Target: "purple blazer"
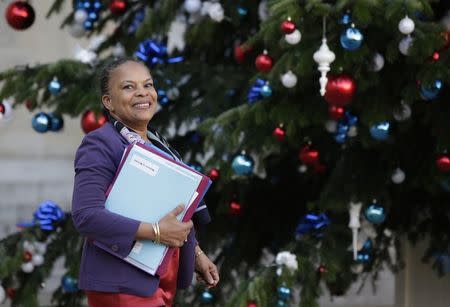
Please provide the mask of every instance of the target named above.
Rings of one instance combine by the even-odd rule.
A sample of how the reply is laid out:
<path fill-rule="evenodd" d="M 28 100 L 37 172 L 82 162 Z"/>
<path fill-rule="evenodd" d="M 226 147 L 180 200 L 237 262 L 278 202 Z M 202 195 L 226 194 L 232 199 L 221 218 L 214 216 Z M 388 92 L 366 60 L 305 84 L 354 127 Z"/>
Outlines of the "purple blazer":
<path fill-rule="evenodd" d="M 151 296 L 159 286 L 159 278 L 148 274 L 92 244 L 92 240 L 96 240 L 111 248 L 114 252 L 125 258 L 131 250 L 140 221 L 132 219 L 110 212 L 104 208 L 106 198 L 105 194 L 114 177 L 124 150 L 128 145 L 127 141 L 110 123 L 106 123 L 104 126 L 86 135 L 77 151 L 75 159 L 75 176 L 72 206 L 72 216 L 75 227 L 86 239 L 84 243 L 81 261 L 78 285 L 80 289 L 107 292 L 124 293 L 141 296 Z M 191 283 L 193 277 L 194 267 L 196 238 L 194 228 L 189 235 L 187 241 L 180 250 L 180 255 L 177 286 L 181 288 L 187 288 Z M 205 206 L 200 210 L 200 205 L 193 218 L 194 224 L 204 224 L 209 222 L 210 218 Z"/>

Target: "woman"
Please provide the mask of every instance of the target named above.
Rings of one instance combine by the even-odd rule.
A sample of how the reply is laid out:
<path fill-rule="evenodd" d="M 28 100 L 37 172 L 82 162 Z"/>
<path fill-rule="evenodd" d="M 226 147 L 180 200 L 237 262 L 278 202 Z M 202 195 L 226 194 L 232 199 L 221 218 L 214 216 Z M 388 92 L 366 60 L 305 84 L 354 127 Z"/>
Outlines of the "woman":
<path fill-rule="evenodd" d="M 158 221 L 161 243 L 176 249 L 165 272 L 158 276 L 152 276 L 99 248 L 92 243 L 95 240 L 109 246 L 112 251 L 124 258 L 130 253 L 134 240 L 156 240 L 155 225 L 132 219 L 110 212 L 104 208 L 106 192 L 116 172 L 124 150 L 131 142 L 150 143 L 171 154 L 174 159 L 179 159 L 179 155 L 154 131 L 149 131 L 147 127 L 157 108 L 157 96 L 149 70 L 143 63 L 133 59 L 118 59 L 106 65 L 100 76 L 102 101 L 110 116 L 110 121 L 100 128 L 86 135 L 77 151 L 75 159 L 75 177 L 72 207 L 72 215 L 75 227 L 86 239 L 84 245 L 80 268 L 79 287 L 85 291 L 91 307 L 115 306 L 126 307 L 153 306 L 171 306 L 177 288 L 187 288 L 192 280 L 194 267 L 198 274 L 198 278 L 206 283 L 208 287 L 215 287 L 219 280 L 217 268 L 201 250 L 195 237 L 194 224 L 208 223 L 210 219 L 206 206 L 201 202 L 194 215 L 193 221 L 181 222 L 176 219 L 177 215 L 183 211 L 183 205 L 179 206 Z M 142 193 L 152 193 L 150 188 Z"/>

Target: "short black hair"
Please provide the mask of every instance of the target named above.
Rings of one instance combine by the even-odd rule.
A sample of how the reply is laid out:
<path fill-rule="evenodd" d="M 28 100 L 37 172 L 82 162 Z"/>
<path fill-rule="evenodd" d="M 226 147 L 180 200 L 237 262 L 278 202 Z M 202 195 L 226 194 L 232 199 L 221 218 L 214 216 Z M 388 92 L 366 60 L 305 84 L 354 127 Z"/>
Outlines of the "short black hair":
<path fill-rule="evenodd" d="M 101 96 L 108 94 L 109 90 L 109 83 L 111 76 L 112 72 L 118 67 L 123 64 L 127 62 L 132 62 L 139 63 L 147 67 L 144 62 L 137 58 L 133 57 L 120 57 L 106 63 L 101 69 L 99 77 L 100 85 Z"/>

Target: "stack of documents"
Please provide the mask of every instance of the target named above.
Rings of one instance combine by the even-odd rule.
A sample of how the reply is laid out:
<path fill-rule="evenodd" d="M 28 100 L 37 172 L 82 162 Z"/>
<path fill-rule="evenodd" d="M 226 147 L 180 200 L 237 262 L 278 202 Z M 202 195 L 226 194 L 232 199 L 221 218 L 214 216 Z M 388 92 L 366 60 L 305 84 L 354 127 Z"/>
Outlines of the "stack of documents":
<path fill-rule="evenodd" d="M 185 210 L 177 218 L 183 221 L 189 220 L 211 184 L 211 179 L 180 162 L 176 161 L 155 146 L 150 147 L 139 144 L 132 144 L 126 149 L 113 183 L 108 191 L 107 199 L 105 205 L 106 209 L 129 218 L 154 224 L 180 204 L 185 204 Z M 137 267 L 153 275 L 158 274 L 170 257 L 172 250 L 161 244 L 156 244 L 149 240 L 136 241 L 130 253 L 124 260 Z M 106 246 L 98 241 L 93 242 L 97 246 L 120 257 Z"/>

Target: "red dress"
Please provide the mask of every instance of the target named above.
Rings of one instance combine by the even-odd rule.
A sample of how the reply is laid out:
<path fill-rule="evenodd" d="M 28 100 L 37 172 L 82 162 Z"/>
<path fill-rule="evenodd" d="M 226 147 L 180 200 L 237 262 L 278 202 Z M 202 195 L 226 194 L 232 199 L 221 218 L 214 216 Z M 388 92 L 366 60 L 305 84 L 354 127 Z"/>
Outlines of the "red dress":
<path fill-rule="evenodd" d="M 177 248 L 174 252 L 172 258 L 169 262 L 167 270 L 160 278 L 159 287 L 153 295 L 149 297 L 143 297 L 121 293 L 113 293 L 94 291 L 85 291 L 86 295 L 87 295 L 89 307 L 152 307 L 171 306 L 176 293 L 177 277 L 179 261 L 179 249 Z"/>

